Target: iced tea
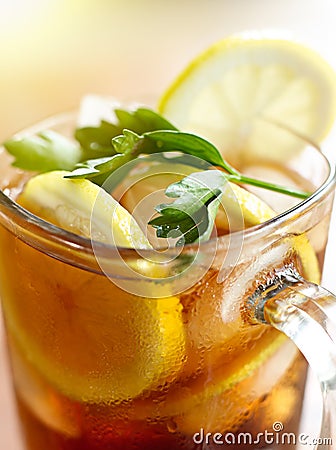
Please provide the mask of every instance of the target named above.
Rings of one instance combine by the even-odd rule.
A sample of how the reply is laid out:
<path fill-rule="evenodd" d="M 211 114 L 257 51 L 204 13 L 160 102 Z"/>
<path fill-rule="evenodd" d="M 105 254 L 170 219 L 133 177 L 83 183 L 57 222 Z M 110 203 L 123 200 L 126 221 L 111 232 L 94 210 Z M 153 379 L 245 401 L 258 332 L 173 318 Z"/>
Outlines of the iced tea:
<path fill-rule="evenodd" d="M 258 441 L 242 442 L 242 433 L 249 433 L 256 440 L 258 432 L 274 431 L 274 423 L 281 423 L 287 433 L 297 432 L 307 365 L 292 342 L 268 325 L 258 324 L 251 327 L 246 309 L 247 300 L 258 290 L 265 289 L 275 273 L 283 268 L 293 268 L 309 280 L 318 281 L 323 259 L 331 205 L 330 194 L 317 207 L 308 209 L 278 224 L 274 223 L 256 233 L 245 233 L 243 245 L 240 239 L 229 244 L 240 248 L 234 265 L 224 263 L 228 248 L 228 235 L 218 238 L 213 262 L 202 278 L 179 294 L 154 299 L 156 290 L 161 297 L 160 286 L 154 278 L 147 281 L 148 298 L 136 296 L 120 288 L 96 266 L 84 263 L 93 257 L 77 243 L 70 247 L 54 239 L 51 246 L 46 228 L 37 236 L 35 223 L 13 226 L 14 217 L 0 229 L 0 269 L 1 291 L 16 394 L 27 447 L 31 450 L 109 450 L 130 449 L 147 450 L 160 448 L 164 450 L 208 448 L 218 448 L 218 436 L 229 437 L 227 444 L 234 449 L 268 446 L 261 435 Z M 2 188 L 13 191 L 19 177 L 16 173 L 12 181 L 4 180 Z M 213 240 L 200 248 L 206 254 L 214 244 Z M 283 447 L 289 449 L 293 442 L 284 442 Z M 307 187 L 308 180 L 300 179 Z"/>

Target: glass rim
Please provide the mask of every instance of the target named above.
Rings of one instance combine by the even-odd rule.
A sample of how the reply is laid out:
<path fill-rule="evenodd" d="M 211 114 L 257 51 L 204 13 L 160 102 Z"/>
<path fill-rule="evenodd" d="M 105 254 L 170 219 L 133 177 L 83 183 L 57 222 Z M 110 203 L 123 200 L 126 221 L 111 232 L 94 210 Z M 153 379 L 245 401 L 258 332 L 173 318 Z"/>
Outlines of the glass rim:
<path fill-rule="evenodd" d="M 318 145 L 307 138 L 296 133 L 292 130 L 288 129 L 288 131 L 307 143 L 307 146 L 313 147 L 324 161 L 328 171 L 328 175 L 321 185 L 308 197 L 293 206 L 270 219 L 257 225 L 248 228 L 212 238 L 205 242 L 199 243 L 185 244 L 181 253 L 181 248 L 177 249 L 172 247 L 168 249 L 168 254 L 182 253 L 201 249 L 214 244 L 224 244 L 226 240 L 230 241 L 230 246 L 236 238 L 239 242 L 248 240 L 253 241 L 264 234 L 268 234 L 280 225 L 298 214 L 307 210 L 313 205 L 317 203 L 331 192 L 336 184 L 336 165 L 331 163 L 330 159 L 323 153 Z M 84 237 L 63 229 L 35 215 L 22 207 L 0 189 L 0 207 L 3 207 L 9 211 L 20 221 L 33 225 L 36 236 L 39 231 L 49 234 L 50 240 L 67 248 L 71 247 L 80 252 L 94 254 L 93 248 L 110 258 L 114 254 L 122 254 L 129 257 L 134 256 L 139 257 L 139 249 L 142 256 L 148 255 L 155 251 L 161 250 L 156 248 L 150 249 L 146 249 L 119 247 L 97 241 Z M 54 127 L 58 123 L 64 123 L 74 118 L 76 111 L 72 110 L 50 116 L 14 134 L 17 137 L 29 133 L 31 134 L 45 129 Z M 2 144 L 0 150 L 6 152 Z"/>

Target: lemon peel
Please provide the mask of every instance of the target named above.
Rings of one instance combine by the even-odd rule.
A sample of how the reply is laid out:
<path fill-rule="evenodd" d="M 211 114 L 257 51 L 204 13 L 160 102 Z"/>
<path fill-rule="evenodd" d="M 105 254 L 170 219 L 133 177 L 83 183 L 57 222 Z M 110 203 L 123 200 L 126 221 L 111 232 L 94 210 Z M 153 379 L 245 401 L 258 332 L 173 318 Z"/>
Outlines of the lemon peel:
<path fill-rule="evenodd" d="M 292 130 L 315 142 L 320 142 L 327 134 L 334 122 L 336 114 L 336 92 L 335 71 L 316 52 L 299 43 L 280 38 L 268 37 L 263 33 L 251 36 L 246 34 L 230 36 L 212 45 L 193 60 L 168 88 L 159 101 L 158 110 L 181 129 L 202 135 L 216 145 L 233 165 L 240 160 L 248 160 L 251 155 L 278 161 L 292 153 L 301 149 L 303 143 L 280 128 L 279 124 Z"/>

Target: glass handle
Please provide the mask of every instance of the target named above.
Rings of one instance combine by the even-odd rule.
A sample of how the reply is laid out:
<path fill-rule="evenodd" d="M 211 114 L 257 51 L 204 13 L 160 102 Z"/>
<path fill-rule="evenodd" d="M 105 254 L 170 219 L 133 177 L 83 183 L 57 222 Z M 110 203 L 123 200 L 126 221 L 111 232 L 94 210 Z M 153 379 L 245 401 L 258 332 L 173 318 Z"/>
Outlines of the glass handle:
<path fill-rule="evenodd" d="M 256 292 L 249 300 L 249 307 L 253 306 L 253 320 L 271 325 L 284 333 L 295 343 L 307 360 L 319 381 L 323 397 L 323 415 L 319 441 L 314 448 L 319 450 L 336 449 L 336 297 L 325 289 L 315 284 L 305 281 L 294 269 L 286 269 L 280 273 L 277 273 L 273 282 L 264 292 Z"/>

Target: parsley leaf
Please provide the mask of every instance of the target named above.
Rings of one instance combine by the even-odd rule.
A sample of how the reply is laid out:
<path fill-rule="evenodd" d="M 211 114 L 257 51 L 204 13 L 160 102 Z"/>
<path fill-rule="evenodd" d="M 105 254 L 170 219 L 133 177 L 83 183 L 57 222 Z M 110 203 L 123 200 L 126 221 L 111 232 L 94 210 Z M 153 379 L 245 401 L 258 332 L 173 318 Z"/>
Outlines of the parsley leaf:
<path fill-rule="evenodd" d="M 78 143 L 73 142 L 57 132 L 50 130 L 43 131 L 35 135 L 22 137 L 15 137 L 6 141 L 4 145 L 7 151 L 15 157 L 13 165 L 22 169 L 40 172 L 44 172 L 61 169 L 70 171 L 75 170 L 74 178 L 89 178 L 96 177 L 95 181 L 99 184 L 105 177 L 100 176 L 108 171 L 111 172 L 132 159 L 136 158 L 139 153 L 134 148 L 139 136 L 146 132 L 156 130 L 177 130 L 172 124 L 153 110 L 144 107 L 140 107 L 131 111 L 115 109 L 116 123 L 112 123 L 102 120 L 98 127 L 83 127 L 75 130 L 75 137 Z M 132 131 L 127 131 L 128 127 Z"/>
<path fill-rule="evenodd" d="M 123 130 L 123 134 L 112 138 L 111 142 L 114 152 L 113 156 L 108 157 L 104 159 L 99 159 L 95 165 L 91 159 L 77 165 L 78 169 L 75 169 L 67 178 L 89 178 L 96 182 L 96 177 L 105 174 L 105 178 L 114 172 L 117 168 L 142 154 L 164 153 L 171 152 L 180 152 L 196 157 L 201 160 L 205 161 L 209 164 L 221 167 L 232 174 L 240 174 L 225 161 L 215 146 L 199 136 L 174 130 L 162 130 L 147 132 L 139 135 L 130 130 Z"/>
<path fill-rule="evenodd" d="M 122 133 L 121 127 L 108 122 L 103 119 L 98 127 L 87 127 L 77 128 L 75 131 L 75 137 L 80 144 L 83 151 L 83 160 L 88 159 L 99 158 L 111 155 L 113 152 L 113 148 L 111 145 L 111 139 L 116 136 Z"/>
<path fill-rule="evenodd" d="M 117 119 L 116 123 L 112 123 L 102 120 L 98 127 L 84 127 L 76 129 L 75 133 L 75 137 L 80 144 L 83 150 L 83 159 L 87 159 L 100 158 L 106 156 L 111 156 L 116 153 L 115 147 L 112 143 L 112 139 L 123 134 L 124 129 L 128 129 L 137 134 L 142 134 L 149 131 L 160 130 L 177 130 L 170 122 L 154 111 L 148 108 L 140 107 L 132 111 L 118 109 L 114 110 Z"/>
<path fill-rule="evenodd" d="M 141 152 L 140 147 L 136 145 L 143 139 L 138 135 L 132 131 L 128 130 L 124 130 L 123 135 L 116 136 L 112 139 L 111 143 L 114 152 L 112 156 L 110 156 L 88 160 L 78 164 L 74 171 L 65 178 L 89 178 L 96 182 L 97 182 L 96 177 L 104 181 L 110 174 L 123 165 L 139 156 Z"/>
<path fill-rule="evenodd" d="M 233 182 L 249 184 L 300 198 L 305 198 L 310 194 L 301 191 L 247 177 L 240 173 L 224 160 L 217 148 L 211 143 L 199 136 L 177 130 L 175 126 L 151 109 L 141 107 L 131 111 L 115 109 L 116 123 L 110 123 L 102 120 L 98 127 L 88 127 L 80 128 L 75 131 L 75 136 L 80 145 L 53 131 L 43 131 L 34 136 L 11 139 L 4 143 L 6 150 L 15 157 L 14 165 L 22 169 L 43 172 L 60 169 L 71 171 L 67 178 L 87 178 L 99 185 L 103 185 L 107 178 L 117 169 L 125 165 L 124 169 L 118 175 L 117 180 L 126 175 L 136 162 L 142 160 L 141 155 L 157 153 L 177 152 L 187 155 L 191 155 L 200 161 L 222 168 L 226 171 L 226 175 Z M 124 165 L 133 160 L 134 164 Z M 190 162 L 190 165 L 198 165 Z"/>
<path fill-rule="evenodd" d="M 171 184 L 166 190 L 165 194 L 171 198 L 176 198 L 175 202 L 162 204 L 158 205 L 155 209 L 161 215 L 148 223 L 155 228 L 157 237 L 164 238 L 178 238 L 176 245 L 178 246 L 197 241 L 201 242 L 209 239 L 213 228 L 215 219 L 223 192 L 224 187 L 227 182 L 228 178 L 224 172 L 217 170 L 205 170 L 207 171 L 193 173 L 176 183 Z"/>
<path fill-rule="evenodd" d="M 6 141 L 3 145 L 9 153 L 15 157 L 13 165 L 25 170 L 44 172 L 61 169 L 66 170 L 72 170 L 76 164 L 80 160 L 81 152 L 79 146 L 65 137 L 51 130 L 46 130 L 35 135 L 19 137 L 15 137 Z"/>
<path fill-rule="evenodd" d="M 234 175 L 239 173 L 224 160 L 217 148 L 212 144 L 203 138 L 194 134 L 177 131 L 156 131 L 144 133 L 145 138 L 155 145 L 156 151 L 161 152 L 179 151 L 199 158 L 206 161 L 210 164 L 221 167 Z"/>

